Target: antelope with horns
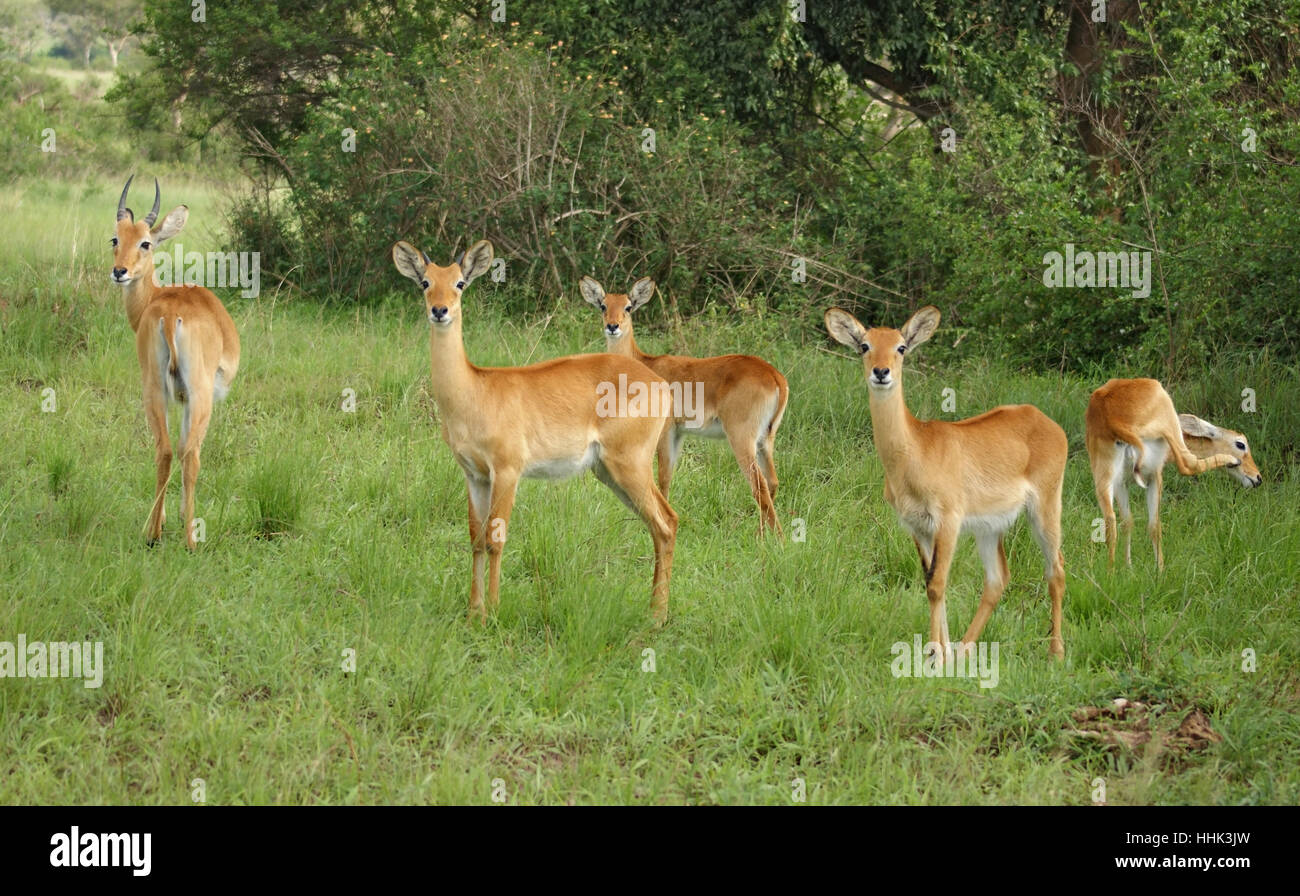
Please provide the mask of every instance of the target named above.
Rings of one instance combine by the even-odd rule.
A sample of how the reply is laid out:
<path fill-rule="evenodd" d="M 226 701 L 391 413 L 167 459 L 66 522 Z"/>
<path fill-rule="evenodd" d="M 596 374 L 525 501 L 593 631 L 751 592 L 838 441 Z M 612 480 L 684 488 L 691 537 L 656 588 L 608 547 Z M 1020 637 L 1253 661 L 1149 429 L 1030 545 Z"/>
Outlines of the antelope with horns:
<path fill-rule="evenodd" d="M 122 287 L 128 321 L 134 332 L 143 385 L 144 410 L 154 436 L 156 469 L 155 499 L 144 530 L 150 545 L 160 540 L 165 516 L 164 499 L 174 453 L 168 430 L 168 408 L 173 402 L 183 405 L 180 441 L 182 476 L 182 506 L 187 548 L 195 549 L 194 507 L 201 452 L 215 402 L 225 396 L 237 372 L 240 359 L 240 342 L 233 320 L 217 297 L 205 287 L 190 285 L 161 287 L 154 284 L 154 248 L 177 234 L 187 222 L 188 208 L 181 204 L 155 226 L 161 203 L 160 186 L 155 178 L 155 197 L 151 211 L 139 222 L 125 205 L 134 174 L 121 192 L 116 214 L 112 282 Z"/>
<path fill-rule="evenodd" d="M 438 266 L 408 242 L 398 242 L 391 253 L 397 270 L 421 286 L 430 323 L 432 391 L 442 422 L 442 434 L 466 477 L 473 568 L 468 617 L 482 619 L 498 605 L 501 554 L 520 477 L 559 479 L 590 470 L 645 522 L 653 540 L 655 555 L 651 611 L 658 622 L 666 617 L 678 517 L 655 484 L 652 467 L 656 447 L 672 415 L 666 382 L 638 361 L 610 354 L 575 355 L 522 367 L 497 368 L 477 367 L 467 360 L 462 333 L 462 291 L 491 266 L 494 249 L 485 239 L 472 246 L 449 266 Z M 616 387 L 629 395 L 625 413 L 607 400 Z M 631 397 L 637 393 L 659 397 L 634 407 Z M 485 563 L 490 563 L 486 609 L 482 582 Z"/>
<path fill-rule="evenodd" d="M 659 490 L 667 495 L 684 436 L 727 438 L 760 511 L 760 535 L 769 528 L 781 538 L 782 532 L 773 501 L 779 484 L 774 462 L 774 441 L 788 401 L 787 379 L 769 363 L 755 356 L 735 354 L 701 359 L 669 355 L 647 355 L 640 350 L 633 335 L 632 313 L 651 300 L 656 286 L 648 276 L 637 280 L 627 294 L 606 294 L 600 282 L 585 276 L 579 284 L 584 299 L 602 312 L 607 351 L 642 362 L 673 385 L 674 419 L 657 451 Z M 685 408 L 686 399 L 699 398 L 699 407 Z"/>
<path fill-rule="evenodd" d="M 1191 414 L 1177 414 L 1170 395 L 1156 379 L 1145 379 L 1113 379 L 1092 393 L 1085 417 L 1086 439 L 1097 500 L 1104 516 L 1109 562 L 1114 563 L 1117 539 L 1114 504 L 1117 497 L 1125 532 L 1125 561 L 1131 565 L 1131 537 L 1133 525 L 1127 483 L 1131 479 L 1146 490 L 1148 525 L 1158 569 L 1164 570 L 1159 509 L 1163 487 L 1163 468 L 1171 458 L 1182 475 L 1193 475 L 1223 467 L 1246 488 L 1260 485 L 1263 479 L 1252 457 L 1245 436 L 1237 432 L 1219 428 Z"/>
<path fill-rule="evenodd" d="M 945 604 L 946 581 L 960 532 L 974 534 L 986 578 L 978 608 L 959 648 L 965 651 L 975 643 L 997 605 L 1009 578 L 1003 542 L 1004 535 L 1024 509 L 1045 561 L 1045 575 L 1051 600 L 1050 655 L 1062 659 L 1064 651 L 1061 629 L 1065 579 L 1060 530 L 1063 480 L 1068 451 L 1067 437 L 1061 427 L 1032 405 L 1001 406 L 978 416 L 957 422 L 916 420 L 904 401 L 902 375 L 904 355 L 930 339 L 940 320 L 940 311 L 933 306 L 924 306 L 900 330 L 880 327 L 868 330 L 850 314 L 836 307 L 826 311 L 825 325 L 832 338 L 861 354 L 868 385 L 874 441 L 885 472 L 884 496 L 914 540 L 925 578 L 930 610 L 930 644 L 951 656 Z"/>

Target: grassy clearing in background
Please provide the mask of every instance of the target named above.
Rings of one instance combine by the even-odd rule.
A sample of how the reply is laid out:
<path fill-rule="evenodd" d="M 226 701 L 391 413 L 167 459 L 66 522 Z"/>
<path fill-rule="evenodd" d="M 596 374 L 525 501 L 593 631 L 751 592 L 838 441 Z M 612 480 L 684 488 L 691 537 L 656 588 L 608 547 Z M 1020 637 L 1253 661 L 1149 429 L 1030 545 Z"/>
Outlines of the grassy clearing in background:
<path fill-rule="evenodd" d="M 943 333 L 908 363 L 908 401 L 918 417 L 965 417 L 1000 403 L 1032 401 L 1064 426 L 1071 439 L 1064 514 L 1066 664 L 1047 659 L 1048 606 L 1038 552 L 1023 522 L 1007 543 L 1012 581 L 984 636 L 1001 644 L 1000 685 L 892 677 L 890 645 L 927 631 L 928 611 L 913 546 L 883 501 L 860 361 L 835 352 L 813 326 L 788 327 L 781 317 L 638 328 L 646 350 L 760 353 L 788 375 L 792 398 L 777 444 L 782 524 L 806 521 L 806 542 L 757 542 L 757 511 L 724 443 L 689 441 L 671 496 L 681 520 L 668 626 L 650 626 L 651 543 L 642 525 L 594 478 L 522 484 L 506 548 L 500 614 L 484 628 L 465 624 L 470 568 L 463 479 L 440 436 L 428 392 L 428 333 L 418 296 L 393 272 L 393 300 L 372 309 L 331 310 L 280 298 L 267 285 L 257 301 L 226 297 L 242 336 L 244 360 L 228 401 L 213 415 L 197 497 L 208 541 L 191 557 L 176 526 L 180 483 L 173 481 L 164 544 L 146 550 L 140 533 L 152 498 L 153 463 L 129 328 L 109 279 L 108 229 L 120 184 L 19 184 L 0 205 L 23 224 L 0 269 L 0 640 L 103 640 L 107 670 L 98 691 L 71 680 L 0 679 L 0 803 L 186 803 L 198 777 L 211 803 L 489 802 L 497 778 L 511 803 L 790 803 L 798 777 L 810 803 L 1088 803 L 1101 776 L 1111 803 L 1294 803 L 1300 800 L 1300 680 L 1293 629 L 1300 561 L 1294 455 L 1296 373 L 1258 360 L 1173 388 L 1181 407 L 1248 432 L 1266 485 L 1248 493 L 1219 473 L 1188 481 L 1170 471 L 1163 511 L 1168 570 L 1157 576 L 1139 512 L 1132 568 L 1107 572 L 1104 547 L 1091 540 L 1096 509 L 1081 435 L 1088 392 L 1118 370 L 1083 379 L 1007 371 L 994 362 L 949 366 Z M 497 312 L 501 296 L 485 277 L 465 297 L 469 356 L 480 364 L 519 364 L 601 347 L 597 321 L 575 293 L 548 318 L 514 321 Z M 1080 736 L 1072 712 L 1120 697 L 1146 702 L 1157 730 L 1199 708 L 1222 740 L 1195 751 L 1152 742 L 1134 749 Z M 208 249 L 221 202 L 215 188 L 165 182 L 163 204 L 192 206 L 186 248 Z M 977 604 L 981 574 L 974 546 L 964 539 L 950 577 L 950 624 L 963 631 Z M 1258 413 L 1239 413 L 1242 387 L 1258 389 Z M 943 388 L 956 390 L 957 414 L 940 412 Z M 44 389 L 54 389 L 57 411 L 41 412 Z M 1246 648 L 1256 651 L 1258 671 L 1241 671 Z M 355 390 L 356 412 L 343 411 L 344 389 Z"/>

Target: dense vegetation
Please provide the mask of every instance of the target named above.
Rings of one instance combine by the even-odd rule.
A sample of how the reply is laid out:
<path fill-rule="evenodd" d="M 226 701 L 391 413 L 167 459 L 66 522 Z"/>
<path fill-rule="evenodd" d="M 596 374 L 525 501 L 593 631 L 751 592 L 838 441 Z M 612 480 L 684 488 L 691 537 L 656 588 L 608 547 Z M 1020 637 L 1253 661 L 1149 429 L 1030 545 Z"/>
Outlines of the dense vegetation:
<path fill-rule="evenodd" d="M 1297 143 L 1296 3 L 1261 0 L 1208 4 L 1111 2 L 1099 24 L 1089 3 L 813 3 L 802 12 L 781 0 L 739 0 L 688 7 L 666 0 L 506 4 L 501 22 L 495 4 L 279 3 L 263 0 L 213 5 L 202 24 L 183 3 L 147 2 L 106 110 L 84 83 L 69 91 L 10 55 L 3 77 L 15 124 L 3 134 L 5 174 L 102 169 L 117 174 L 139 161 L 223 164 L 238 156 L 250 180 L 230 219 L 232 245 L 262 253 L 264 266 L 315 299 L 370 302 L 382 293 L 383 248 L 405 235 L 446 251 L 481 235 L 493 238 L 515 277 L 535 286 L 519 293 L 524 308 L 545 308 L 582 273 L 597 271 L 613 281 L 649 273 L 659 281 L 674 313 L 764 305 L 805 320 L 833 301 L 872 316 L 924 300 L 942 304 L 968 351 L 1071 370 L 1101 358 L 1133 358 L 1174 379 L 1206 354 L 1233 351 L 1293 360 L 1300 349 L 1300 304 L 1292 287 L 1300 273 L 1286 230 L 1300 191 Z M 1044 256 L 1069 244 L 1091 252 L 1150 250 L 1150 285 L 1066 293 L 1043 285 Z M 46 125 L 60 134 L 59 153 L 35 152 Z"/>
<path fill-rule="evenodd" d="M 861 307 L 867 317 L 925 300 L 943 305 L 951 323 L 969 329 L 966 350 L 1068 369 L 1099 358 L 1137 356 L 1167 376 L 1224 347 L 1296 357 L 1300 311 L 1292 286 L 1300 272 L 1285 233 L 1300 191 L 1295 120 L 1300 89 L 1296 3 L 1259 0 L 1099 4 L 1076 2 L 858 3 L 743 0 L 694 5 L 658 0 L 505 4 L 495 21 L 495 4 L 279 3 L 264 0 L 214 6 L 199 28 L 182 4 L 146 2 L 142 45 L 153 64 L 111 94 L 140 127 L 202 136 L 223 128 L 259 175 L 257 190 L 237 209 L 232 240 L 262 249 L 269 264 L 312 296 L 373 301 L 384 247 L 403 234 L 447 250 L 485 234 L 509 257 L 512 275 L 537 284 L 526 306 L 543 308 L 585 272 L 658 278 L 674 311 L 765 305 L 802 318 L 832 302 Z M 1150 287 L 1066 294 L 1043 285 L 1044 256 L 1069 244 L 1091 251 L 1151 251 Z"/>

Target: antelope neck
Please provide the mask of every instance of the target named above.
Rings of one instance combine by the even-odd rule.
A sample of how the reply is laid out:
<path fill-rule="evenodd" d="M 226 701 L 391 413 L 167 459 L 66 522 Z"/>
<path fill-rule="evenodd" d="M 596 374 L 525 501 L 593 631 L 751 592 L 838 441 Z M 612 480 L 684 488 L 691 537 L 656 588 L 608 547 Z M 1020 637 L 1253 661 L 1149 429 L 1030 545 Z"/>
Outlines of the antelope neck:
<path fill-rule="evenodd" d="M 140 276 L 120 288 L 123 290 L 125 307 L 129 323 L 133 331 L 138 331 L 142 315 L 153 297 L 153 284 L 154 266 L 150 263 Z"/>
<path fill-rule="evenodd" d="M 642 361 L 651 357 L 642 352 L 636 342 L 630 320 L 625 328 L 624 335 L 612 346 L 607 338 L 607 350 L 611 353 L 618 354 Z"/>
<path fill-rule="evenodd" d="M 477 378 L 478 369 L 468 361 L 463 342 L 461 318 L 459 312 L 450 325 L 444 328 L 430 325 L 430 337 L 432 392 L 436 403 L 444 414 L 476 403 Z"/>
<path fill-rule="evenodd" d="M 869 404 L 873 427 L 873 435 L 877 450 L 887 471 L 897 462 L 910 452 L 910 446 L 914 443 L 918 422 L 908 409 L 904 399 L 903 384 L 900 376 L 896 387 L 883 396 L 869 388 Z"/>

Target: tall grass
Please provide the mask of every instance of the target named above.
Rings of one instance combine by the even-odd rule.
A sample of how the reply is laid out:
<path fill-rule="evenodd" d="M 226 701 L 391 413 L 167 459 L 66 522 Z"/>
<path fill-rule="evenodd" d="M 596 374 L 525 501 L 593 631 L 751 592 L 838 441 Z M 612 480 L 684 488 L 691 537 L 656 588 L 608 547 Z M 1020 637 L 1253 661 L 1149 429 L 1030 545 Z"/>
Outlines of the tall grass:
<path fill-rule="evenodd" d="M 725 444 L 689 441 L 670 498 L 681 519 L 668 626 L 650 625 L 651 544 L 642 524 L 592 478 L 522 484 L 504 557 L 500 613 L 483 628 L 465 623 L 470 566 L 463 479 L 440 436 L 427 390 L 427 333 L 418 298 L 393 273 L 393 298 L 370 310 L 329 310 L 266 292 L 257 301 L 225 296 L 242 333 L 244 360 L 228 401 L 214 413 L 197 494 L 208 540 L 191 556 L 177 527 L 179 487 L 173 483 L 163 544 L 148 550 L 140 534 L 152 497 L 152 457 L 129 328 L 107 280 L 107 232 L 119 185 L 21 185 L 4 198 L 19 246 L 4 257 L 0 325 L 0 640 L 102 640 L 107 670 L 98 691 L 69 680 L 0 679 L 0 802 L 187 803 L 199 778 L 211 803 L 491 802 L 497 780 L 511 803 L 790 803 L 801 780 L 809 803 L 1089 803 L 1100 775 L 1111 803 L 1300 801 L 1300 690 L 1294 622 L 1300 567 L 1294 454 L 1276 449 L 1294 412 L 1295 373 L 1241 358 L 1226 372 L 1219 366 L 1175 390 L 1206 416 L 1247 430 L 1267 483 L 1246 493 L 1225 476 L 1169 477 L 1163 512 L 1168 569 L 1158 576 L 1139 524 L 1132 569 L 1107 570 L 1081 435 L 1086 396 L 1108 373 L 1087 380 L 1006 370 L 993 360 L 953 366 L 942 332 L 908 364 L 908 399 L 919 417 L 965 416 L 1007 401 L 1035 402 L 1071 433 L 1064 516 L 1066 664 L 1047 659 L 1048 603 L 1037 550 L 1023 523 L 1008 542 L 1011 584 L 984 637 L 1001 645 L 1000 684 L 892 677 L 890 646 L 927 630 L 928 611 L 913 546 L 883 501 L 860 362 L 832 351 L 817 330 L 777 319 L 638 328 L 646 350 L 758 352 L 788 374 L 792 399 L 777 443 L 778 509 L 788 534 L 803 520 L 805 541 L 758 542 L 756 508 Z M 548 319 L 512 320 L 498 311 L 511 287 L 479 282 L 465 295 L 467 350 L 477 363 L 508 364 L 600 348 L 599 326 L 575 294 Z M 1121 697 L 1149 704 L 1156 729 L 1200 708 L 1222 741 L 1184 750 L 1171 739 L 1133 748 L 1079 735 L 1073 711 Z M 959 630 L 975 611 L 981 574 L 974 547 L 963 541 L 952 571 L 948 612 Z M 189 202 L 195 249 L 220 211 L 215 193 L 165 182 L 164 203 Z M 1241 417 L 1238 383 L 1260 383 L 1258 412 Z M 942 389 L 956 393 L 956 415 L 941 412 Z M 58 397 L 56 413 L 40 410 L 47 385 Z M 356 390 L 356 412 L 343 410 L 343 389 Z M 1244 650 L 1255 651 L 1256 671 L 1242 671 Z"/>

